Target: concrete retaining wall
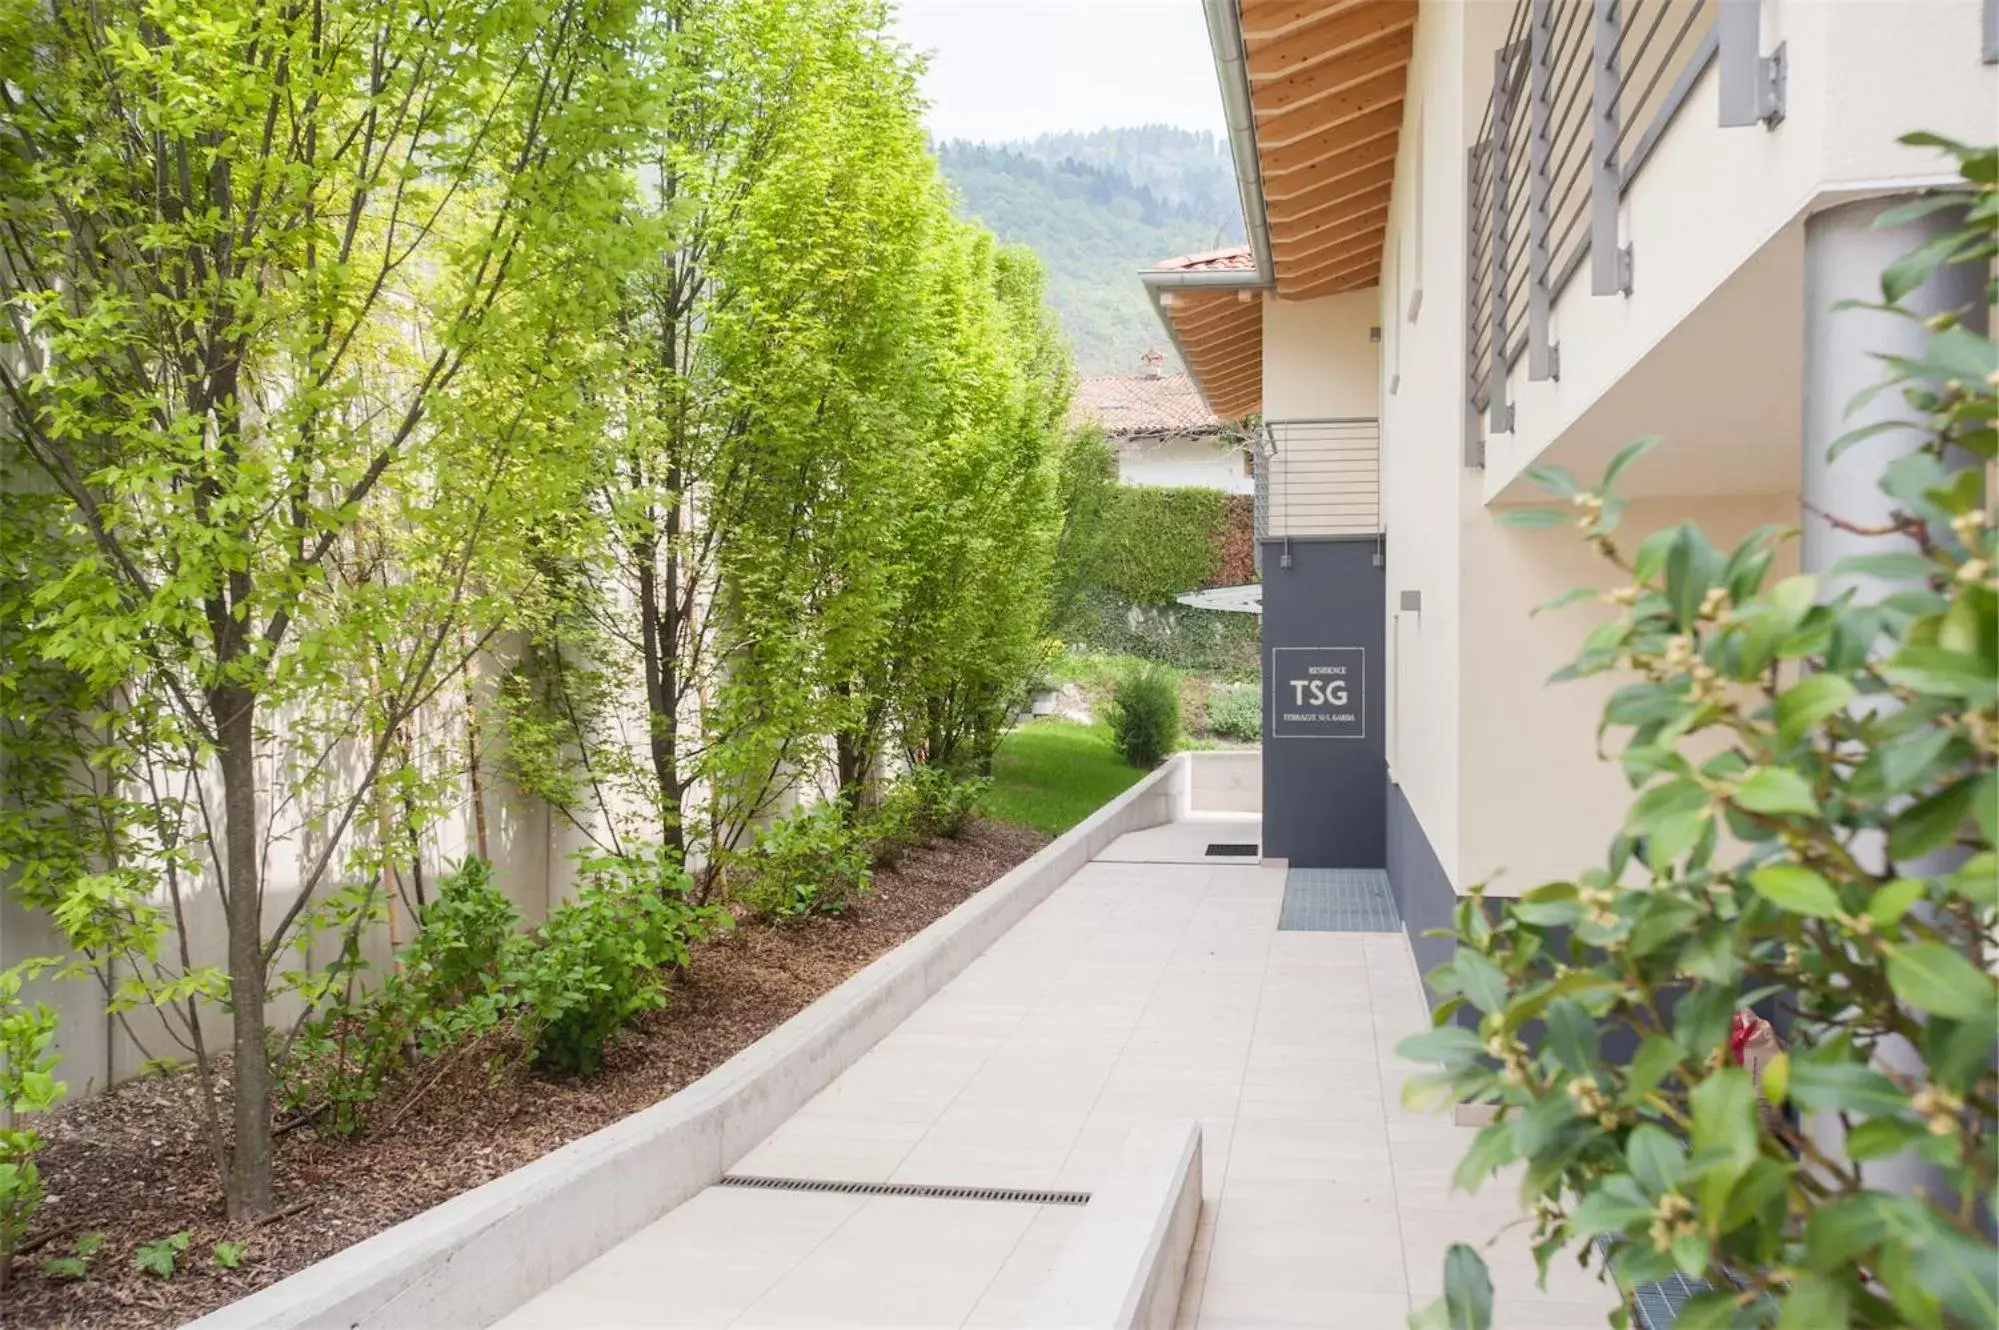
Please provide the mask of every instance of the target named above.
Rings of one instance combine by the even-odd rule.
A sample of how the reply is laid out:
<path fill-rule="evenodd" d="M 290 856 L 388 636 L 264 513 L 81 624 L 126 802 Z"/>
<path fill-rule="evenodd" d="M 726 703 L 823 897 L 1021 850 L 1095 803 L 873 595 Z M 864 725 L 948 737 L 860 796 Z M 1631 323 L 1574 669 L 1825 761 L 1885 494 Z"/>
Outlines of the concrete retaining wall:
<path fill-rule="evenodd" d="M 1197 1122 L 1178 1120 L 1143 1124 L 1132 1132 L 1110 1177 L 1094 1193 L 1082 1219 L 1020 1321 L 1023 1330 L 1167 1330 L 1174 1322 L 1201 1209 L 1201 1133 Z"/>
<path fill-rule="evenodd" d="M 1168 821 L 1188 796 L 1188 755 L 1180 755 L 996 882 L 686 1089 L 647 1109 L 417 1216 L 195 1323 L 191 1330 L 427 1330 L 488 1325 L 706 1188 L 1118 836 Z"/>
<path fill-rule="evenodd" d="M 1262 756 L 1259 750 L 1223 751 L 1190 753 L 1189 811 L 1195 813 L 1259 813 L 1262 805 Z"/>

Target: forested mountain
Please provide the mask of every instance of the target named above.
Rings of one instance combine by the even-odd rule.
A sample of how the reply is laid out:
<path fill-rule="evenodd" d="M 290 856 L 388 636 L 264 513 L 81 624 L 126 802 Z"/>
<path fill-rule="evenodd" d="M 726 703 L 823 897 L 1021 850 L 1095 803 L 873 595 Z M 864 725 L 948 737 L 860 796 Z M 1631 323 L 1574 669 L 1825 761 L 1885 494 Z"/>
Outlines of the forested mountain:
<path fill-rule="evenodd" d="M 1080 374 L 1137 373 L 1140 353 L 1151 345 L 1173 354 L 1137 278 L 1137 271 L 1167 257 L 1240 243 L 1243 233 L 1237 192 L 1225 142 L 1210 134 L 1152 125 L 998 143 L 947 141 L 936 148 L 946 174 L 957 189 L 965 212 L 983 222 L 1003 239 L 1033 247 L 1048 269 L 1048 297 L 1073 345 Z"/>

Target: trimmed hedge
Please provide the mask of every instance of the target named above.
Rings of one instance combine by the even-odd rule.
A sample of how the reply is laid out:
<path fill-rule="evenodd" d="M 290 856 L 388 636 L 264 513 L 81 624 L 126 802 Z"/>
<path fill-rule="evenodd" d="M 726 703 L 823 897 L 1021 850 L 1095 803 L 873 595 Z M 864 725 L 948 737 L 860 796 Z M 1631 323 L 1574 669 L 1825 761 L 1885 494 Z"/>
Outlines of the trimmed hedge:
<path fill-rule="evenodd" d="M 1130 602 L 1145 605 L 1168 602 L 1178 594 L 1212 584 L 1220 565 L 1220 541 L 1227 527 L 1227 495 L 1215 489 L 1121 486 L 1106 497 L 1091 581 Z"/>

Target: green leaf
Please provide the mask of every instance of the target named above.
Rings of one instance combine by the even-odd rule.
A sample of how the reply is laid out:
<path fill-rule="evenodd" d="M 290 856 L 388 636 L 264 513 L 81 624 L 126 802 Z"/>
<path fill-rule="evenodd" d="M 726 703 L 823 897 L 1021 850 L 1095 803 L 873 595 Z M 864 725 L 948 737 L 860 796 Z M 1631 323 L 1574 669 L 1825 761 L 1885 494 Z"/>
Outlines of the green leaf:
<path fill-rule="evenodd" d="M 1476 1192 L 1485 1179 L 1517 1158 L 1511 1122 L 1495 1121 L 1482 1128 L 1457 1164 L 1453 1179 L 1453 1186 L 1468 1193 Z"/>
<path fill-rule="evenodd" d="M 1526 468 L 1522 473 L 1523 477 L 1547 492 L 1563 498 L 1568 498 L 1580 493 L 1580 487 L 1570 472 L 1565 468 L 1558 465 L 1538 465 Z"/>
<path fill-rule="evenodd" d="M 1689 1099 L 1692 1110 L 1692 1146 L 1697 1157 L 1707 1157 L 1703 1169 L 1703 1194 L 1724 1199 L 1736 1180 L 1757 1156 L 1758 1122 L 1756 1115 L 1754 1088 L 1747 1073 L 1736 1067 L 1715 1072 L 1694 1089 Z M 1710 1204 L 1712 1210 L 1722 1206 Z"/>
<path fill-rule="evenodd" d="M 1928 1136 L 1926 1128 L 1919 1123 L 1891 1116 L 1877 1116 L 1856 1124 L 1845 1138 L 1845 1151 L 1851 1159 L 1863 1161 L 1892 1157 Z"/>
<path fill-rule="evenodd" d="M 1887 433 L 1912 431 L 1920 428 L 1916 422 L 1900 419 L 1891 419 L 1873 422 L 1843 432 L 1828 445 L 1827 458 L 1831 461 L 1836 461 L 1851 448 L 1871 438 Z M 1842 569 L 1836 565 L 1832 572 L 1836 576 L 1841 575 Z"/>
<path fill-rule="evenodd" d="M 1687 1162 L 1686 1150 L 1673 1136 L 1652 1123 L 1642 1123 L 1631 1132 L 1625 1143 L 1626 1160 L 1632 1174 L 1649 1197 L 1656 1198 L 1676 1187 L 1685 1174 Z"/>
<path fill-rule="evenodd" d="M 1602 482 L 1601 489 L 1608 490 L 1626 469 L 1656 447 L 1661 441 L 1661 436 L 1649 435 L 1632 440 L 1622 447 L 1607 466 Z"/>
<path fill-rule="evenodd" d="M 1456 971 L 1461 991 L 1468 1000 L 1481 1011 L 1489 1013 L 1500 1010 L 1506 1005 L 1507 989 L 1504 976 L 1483 954 L 1462 948 L 1455 958 Z"/>
<path fill-rule="evenodd" d="M 1666 559 L 1666 595 L 1675 623 L 1684 631 L 1691 630 L 1697 621 L 1699 608 L 1717 573 L 1719 558 L 1699 528 L 1691 524 L 1683 524 L 1678 529 Z"/>
<path fill-rule="evenodd" d="M 1896 996 L 1907 1005 L 1930 1014 L 1965 1020 L 1974 1019 L 1992 1010 L 1995 1000 L 1994 979 L 1960 953 L 1940 942 L 1921 942 L 1897 948 L 1887 962 L 1887 978 Z"/>
<path fill-rule="evenodd" d="M 1620 1233 L 1637 1224 L 1650 1223 L 1655 1206 L 1634 1177 L 1626 1174 L 1618 1174 L 1602 1179 L 1585 1197 L 1572 1216 L 1569 1227 L 1572 1234 L 1585 1239 L 1608 1233 Z"/>
<path fill-rule="evenodd" d="M 1571 521 L 1573 515 L 1570 510 L 1553 507 L 1532 507 L 1504 511 L 1498 515 L 1498 523 L 1503 526 L 1523 530 L 1544 530 L 1563 525 Z"/>
<path fill-rule="evenodd" d="M 1812 1269 L 1823 1272 L 1838 1271 L 1894 1235 L 1913 1236 L 1911 1222 L 1905 1213 L 1906 1201 L 1878 1193 L 1866 1193 L 1835 1201 L 1814 1210 L 1806 1224 L 1806 1252 Z"/>
<path fill-rule="evenodd" d="M 1830 577 L 1836 580 L 1847 577 L 1862 576 L 1897 582 L 1923 582 L 1942 571 L 1937 563 L 1919 553 L 1896 552 L 1848 556 L 1837 561 L 1830 571 Z M 1908 428 L 1904 422 L 1880 422 L 1893 427 Z"/>
<path fill-rule="evenodd" d="M 1882 1073 L 1863 1063 L 1834 1058 L 1819 1060 L 1797 1057 L 1791 1058 L 1787 1090 L 1789 1099 L 1801 1108 L 1812 1111 L 1845 1112 L 1870 1117 L 1895 1114 L 1908 1108 L 1908 1098 Z"/>
<path fill-rule="evenodd" d="M 1758 894 L 1790 913 L 1819 918 L 1830 918 L 1840 912 L 1840 901 L 1834 889 L 1816 872 L 1796 864 L 1773 864 L 1756 870 L 1750 874 L 1750 884 Z"/>
<path fill-rule="evenodd" d="M 1787 690 L 1778 697 L 1775 713 L 1780 742 L 1787 745 L 1795 742 L 1820 721 L 1845 709 L 1857 697 L 1857 691 L 1844 676 L 1828 673 L 1816 673 Z"/>
<path fill-rule="evenodd" d="M 1545 612 L 1556 611 L 1581 602 L 1599 600 L 1602 593 L 1593 587 L 1581 586 L 1571 589 L 1536 606 L 1531 612 L 1531 616 L 1537 616 Z"/>
<path fill-rule="evenodd" d="M 1685 1057 L 1684 1050 L 1668 1036 L 1654 1035 L 1645 1039 L 1633 1054 L 1626 1071 L 1627 1089 L 1624 1102 L 1629 1105 L 1656 1088 Z"/>
<path fill-rule="evenodd" d="M 1851 1323 L 1851 1298 L 1846 1286 L 1827 1275 L 1808 1275 L 1794 1283 L 1784 1300 L 1778 1330 L 1847 1330 Z"/>
<path fill-rule="evenodd" d="M 1737 785 L 1731 800 L 1736 806 L 1761 814 L 1813 816 L 1819 812 L 1819 806 L 1809 783 L 1797 771 L 1782 767 L 1754 767 Z"/>
<path fill-rule="evenodd" d="M 1545 1017 L 1548 1030 L 1549 1044 L 1559 1063 L 1569 1072 L 1578 1075 L 1591 1071 L 1596 1064 L 1599 1046 L 1597 1025 L 1581 1004 L 1571 997 L 1560 997 L 1550 1004 Z"/>
<path fill-rule="evenodd" d="M 1453 1063 L 1475 1058 L 1483 1053 L 1483 1044 L 1474 1031 L 1452 1023 L 1402 1039 L 1397 1046 L 1398 1055 L 1408 1060 L 1422 1062 Z"/>
<path fill-rule="evenodd" d="M 1924 284 L 1957 246 L 1960 237 L 1954 232 L 1931 239 L 1893 262 L 1881 274 L 1880 283 L 1884 302 L 1897 305 L 1909 294 Z"/>
<path fill-rule="evenodd" d="M 1973 815 L 1973 798 L 1979 786 L 1973 779 L 1961 780 L 1910 806 L 1895 819 L 1889 830 L 1889 854 L 1897 862 L 1913 861 L 1947 845 L 1970 823 Z"/>
<path fill-rule="evenodd" d="M 1999 1262 L 1990 1243 L 1967 1235 L 1926 1211 L 1919 1211 L 1920 1220 L 1928 1231 L 1914 1252 L 1915 1271 L 1924 1284 L 1938 1296 L 1943 1305 L 1967 1324 L 1982 1326 L 1999 1325 Z"/>
<path fill-rule="evenodd" d="M 1444 1291 L 1450 1330 L 1490 1330 L 1492 1321 L 1493 1291 L 1488 1271 L 1481 1257 L 1472 1247 L 1462 1243 L 1452 1243 L 1445 1254 Z"/>
<path fill-rule="evenodd" d="M 1864 912 L 1877 929 L 1885 929 L 1896 923 L 1925 894 L 1926 886 L 1920 879 L 1897 878 L 1884 885 L 1872 894 Z"/>
<path fill-rule="evenodd" d="M 1881 669 L 1881 674 L 1891 682 L 1923 695 L 1956 699 L 1981 707 L 1993 705 L 1999 698 L 1999 673 L 1990 661 L 1977 655 L 1938 648 L 1912 645 L 1903 647 Z"/>

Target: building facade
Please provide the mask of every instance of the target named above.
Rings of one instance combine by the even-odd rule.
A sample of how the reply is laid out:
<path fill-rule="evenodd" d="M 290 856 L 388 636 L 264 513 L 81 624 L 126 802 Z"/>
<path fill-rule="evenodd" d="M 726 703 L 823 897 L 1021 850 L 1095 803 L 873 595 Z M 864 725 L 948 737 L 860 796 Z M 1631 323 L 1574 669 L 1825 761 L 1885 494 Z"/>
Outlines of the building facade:
<path fill-rule="evenodd" d="M 1908 328 L 1864 311 L 1828 314 L 1837 300 L 1878 298 L 1878 272 L 1947 217 L 1882 232 L 1871 224 L 1888 207 L 1954 176 L 1947 157 L 1897 140 L 1915 129 L 1982 144 L 1999 133 L 1999 16 L 1987 0 L 1206 0 L 1251 243 L 1225 260 L 1175 260 L 1143 276 L 1164 323 L 1217 414 L 1262 419 L 1259 496 L 1265 643 L 1265 855 L 1298 866 L 1387 868 L 1418 960 L 1439 960 L 1426 937 L 1475 884 L 1506 896 L 1601 861 L 1630 795 L 1620 770 L 1598 757 L 1596 726 L 1610 681 L 1547 685 L 1606 606 L 1533 614 L 1557 594 L 1607 578 L 1580 540 L 1500 526 L 1498 513 L 1540 498 L 1529 469 L 1559 463 L 1590 483 L 1629 439 L 1658 434 L 1664 442 L 1620 480 L 1631 538 L 1690 519 L 1730 543 L 1765 523 L 1805 525 L 1786 557 L 1822 571 L 1838 542 L 1818 512 L 1867 518 L 1888 441 L 1872 441 L 1828 467 L 1824 445 L 1853 423 L 1842 410 Z M 1977 301 L 1976 288 L 1928 293 L 1938 308 Z"/>
<path fill-rule="evenodd" d="M 1115 456 L 1120 484 L 1136 486 L 1210 488 L 1245 496 L 1254 491 L 1253 459 L 1241 432 L 1218 417 L 1188 374 L 1166 372 L 1162 352 L 1147 350 L 1137 375 L 1087 378 L 1078 382 L 1071 412 L 1073 424 L 1099 424 Z"/>

